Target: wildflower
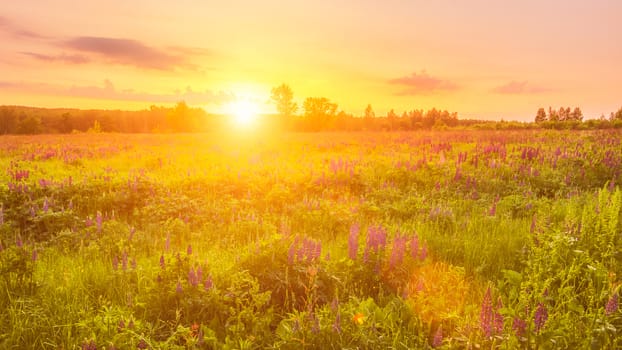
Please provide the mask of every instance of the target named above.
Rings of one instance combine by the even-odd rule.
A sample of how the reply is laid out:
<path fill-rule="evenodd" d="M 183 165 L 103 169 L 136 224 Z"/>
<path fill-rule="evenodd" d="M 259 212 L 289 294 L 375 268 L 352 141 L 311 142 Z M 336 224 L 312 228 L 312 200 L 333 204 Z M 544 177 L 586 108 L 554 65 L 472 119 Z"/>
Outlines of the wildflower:
<path fill-rule="evenodd" d="M 197 284 L 198 282 L 203 280 L 203 271 L 201 266 L 199 266 L 196 270 Z"/>
<path fill-rule="evenodd" d="M 96 217 L 97 232 L 101 232 L 102 228 L 102 222 L 103 220 L 101 212 L 98 211 Z"/>
<path fill-rule="evenodd" d="M 493 321 L 493 314 L 492 305 L 491 290 L 489 286 L 485 294 L 484 298 L 482 302 L 480 314 L 480 327 L 486 338 L 491 337 L 493 333 L 492 323 Z"/>
<path fill-rule="evenodd" d="M 189 243 L 187 250 L 187 254 L 189 255 L 192 255 L 192 247 Z"/>
<path fill-rule="evenodd" d="M 148 347 L 148 345 L 144 339 L 141 339 L 137 345 L 137 348 L 140 349 L 147 349 Z"/>
<path fill-rule="evenodd" d="M 81 349 L 84 350 L 97 350 L 97 346 L 95 342 L 92 340 L 91 340 L 87 342 L 86 341 L 82 344 Z"/>
<path fill-rule="evenodd" d="M 358 251 L 358 241 L 359 237 L 360 227 L 358 223 L 355 223 L 351 225 L 350 229 L 350 233 L 348 241 L 348 251 L 350 259 L 355 260 L 356 260 L 357 255 Z"/>
<path fill-rule="evenodd" d="M 165 259 L 163 254 L 162 254 L 159 261 L 160 267 L 163 269 L 165 269 Z"/>
<path fill-rule="evenodd" d="M 123 330 L 126 326 L 124 321 L 121 319 L 118 324 L 117 331 L 119 332 L 123 331 Z"/>
<path fill-rule="evenodd" d="M 183 289 L 181 284 L 180 281 L 178 281 L 176 287 L 176 292 L 180 294 L 183 292 Z"/>
<path fill-rule="evenodd" d="M 390 258 L 389 263 L 391 269 L 398 265 L 402 263 L 406 245 L 406 237 L 397 236 L 394 240 Z"/>
<path fill-rule="evenodd" d="M 537 307 L 534 319 L 535 328 L 536 332 L 538 332 L 542 329 L 548 318 L 548 312 L 546 308 L 543 303 L 539 303 Z"/>
<path fill-rule="evenodd" d="M 191 266 L 190 269 L 188 273 L 188 283 L 194 287 L 196 287 L 198 284 L 198 280 L 195 271 Z"/>
<path fill-rule="evenodd" d="M 208 291 L 213 288 L 213 280 L 211 274 L 210 276 L 209 274 L 204 283 L 204 288 L 207 292 Z"/>
<path fill-rule="evenodd" d="M 131 267 L 132 269 L 136 269 L 137 267 L 137 262 L 135 258 L 132 258 L 130 265 L 131 263 Z"/>
<path fill-rule="evenodd" d="M 515 317 L 513 321 L 512 328 L 515 333 L 517 337 L 521 337 L 525 335 L 526 331 L 527 324 L 524 320 L 517 316 L 518 317 Z"/>
<path fill-rule="evenodd" d="M 119 257 L 115 256 L 112 258 L 112 262 L 113 270 L 115 270 L 115 272 L 118 268 L 119 260 L 118 262 L 118 258 Z"/>
<path fill-rule="evenodd" d="M 38 253 L 36 249 L 33 249 L 32 255 L 31 259 L 32 257 L 32 261 L 37 261 L 38 257 Z"/>
<path fill-rule="evenodd" d="M 127 252 L 123 252 L 121 261 L 122 263 L 122 270 L 125 271 L 127 270 L 128 256 Z"/>
<path fill-rule="evenodd" d="M 49 208 L 49 203 L 47 198 L 44 199 L 43 208 L 43 212 L 46 213 L 47 213 L 47 212 Z"/>
<path fill-rule="evenodd" d="M 438 327 L 433 339 L 432 346 L 436 348 L 442 345 L 443 337 L 442 329 L 442 325 Z"/>
<path fill-rule="evenodd" d="M 618 294 L 616 291 L 610 298 L 607 303 L 605 308 L 605 312 L 607 316 L 610 316 L 615 313 L 618 309 Z"/>
<path fill-rule="evenodd" d="M 4 215 L 3 206 L 0 206 L 0 225 L 4 224 Z"/>
<path fill-rule="evenodd" d="M 358 325 L 362 325 L 364 323 L 365 319 L 365 315 L 359 312 L 354 315 L 352 319 L 353 322 Z"/>
<path fill-rule="evenodd" d="M 135 325 L 133 319 L 130 319 L 130 320 L 128 324 L 128 329 L 134 329 L 135 327 Z"/>
<path fill-rule="evenodd" d="M 170 235 L 167 235 L 165 242 L 165 251 L 167 251 L 167 253 L 170 249 Z"/>

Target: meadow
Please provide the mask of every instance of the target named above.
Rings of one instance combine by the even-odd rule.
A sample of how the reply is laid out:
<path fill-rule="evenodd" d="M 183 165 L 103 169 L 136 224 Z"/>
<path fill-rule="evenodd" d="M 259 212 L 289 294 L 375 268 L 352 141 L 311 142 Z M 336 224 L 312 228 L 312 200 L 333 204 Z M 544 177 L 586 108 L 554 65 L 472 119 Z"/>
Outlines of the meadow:
<path fill-rule="evenodd" d="M 390 133 L 240 134 L 87 134 L 0 137 L 0 349 L 466 349 L 621 349 L 622 315 L 618 303 L 622 278 L 622 131 L 451 131 Z"/>

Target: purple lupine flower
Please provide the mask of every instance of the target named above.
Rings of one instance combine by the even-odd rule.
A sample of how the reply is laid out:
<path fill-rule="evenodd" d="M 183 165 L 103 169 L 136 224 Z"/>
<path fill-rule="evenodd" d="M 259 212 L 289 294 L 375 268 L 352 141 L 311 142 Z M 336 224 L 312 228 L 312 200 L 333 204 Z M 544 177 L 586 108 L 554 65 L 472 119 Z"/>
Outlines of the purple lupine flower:
<path fill-rule="evenodd" d="M 180 294 L 183 292 L 183 289 L 181 284 L 180 281 L 178 281 L 176 287 L 176 292 Z"/>
<path fill-rule="evenodd" d="M 544 326 L 548 318 L 548 312 L 544 304 L 543 303 L 539 303 L 537 307 L 534 319 L 535 328 L 536 332 L 539 332 Z"/>
<path fill-rule="evenodd" d="M 123 319 L 121 319 L 118 324 L 117 328 L 117 332 L 122 332 L 125 327 L 126 327 L 125 323 Z"/>
<path fill-rule="evenodd" d="M 95 342 L 92 340 L 90 340 L 87 342 L 82 343 L 81 348 L 83 350 L 97 350 L 97 346 Z"/>
<path fill-rule="evenodd" d="M 170 249 L 170 234 L 167 234 L 165 242 L 165 250 L 167 253 Z"/>
<path fill-rule="evenodd" d="M 128 255 L 127 252 L 123 252 L 121 261 L 122 265 L 122 270 L 125 271 L 127 270 L 128 259 Z"/>
<path fill-rule="evenodd" d="M 522 337 L 526 334 L 527 322 L 519 317 L 517 315 L 513 320 L 512 328 L 515 333 L 516 337 Z"/>
<path fill-rule="evenodd" d="M 201 266 L 198 266 L 196 270 L 197 283 L 203 280 L 203 270 Z"/>
<path fill-rule="evenodd" d="M 434 348 L 439 347 L 442 345 L 443 340 L 442 325 L 438 327 L 433 339 L 432 345 Z"/>
<path fill-rule="evenodd" d="M 160 267 L 163 269 L 165 269 L 165 259 L 163 254 L 162 254 L 159 261 Z"/>
<path fill-rule="evenodd" d="M 44 200 L 43 207 L 42 209 L 44 213 L 48 213 L 47 212 L 49 208 L 49 203 L 47 197 Z"/>
<path fill-rule="evenodd" d="M 208 291 L 212 289 L 213 287 L 213 280 L 211 274 L 209 274 L 204 283 L 204 287 L 205 291 Z"/>
<path fill-rule="evenodd" d="M 119 261 L 117 256 L 115 256 L 117 255 L 113 256 L 112 261 L 113 270 L 115 270 L 115 272 L 118 268 Z"/>
<path fill-rule="evenodd" d="M 188 282 L 191 286 L 195 287 L 197 286 L 199 281 L 198 280 L 195 271 L 193 267 L 190 267 L 188 274 Z"/>
<path fill-rule="evenodd" d="M 493 332 L 493 320 L 494 314 L 493 316 L 492 302 L 491 291 L 490 287 L 488 287 L 485 294 L 484 298 L 482 302 L 480 314 L 480 327 L 485 337 L 488 338 L 492 336 Z"/>
<path fill-rule="evenodd" d="M 614 192 L 615 188 L 615 178 L 611 178 L 613 179 L 609 182 L 609 184 L 608 188 L 609 192 Z"/>
<path fill-rule="evenodd" d="M 321 256 L 322 246 L 321 241 L 318 240 L 315 245 L 315 247 L 314 256 L 315 260 L 319 260 Z"/>
<path fill-rule="evenodd" d="M 36 249 L 33 249 L 32 254 L 32 261 L 37 261 L 38 257 L 38 253 Z"/>
<path fill-rule="evenodd" d="M 101 212 L 98 211 L 96 215 L 96 219 L 97 231 L 100 232 L 101 232 L 102 228 L 102 224 L 103 218 Z"/>
<path fill-rule="evenodd" d="M 131 268 L 135 270 L 137 267 L 137 262 L 135 258 L 136 257 L 133 257 L 130 263 Z"/>
<path fill-rule="evenodd" d="M 407 239 L 399 235 L 394 238 L 393 245 L 391 252 L 389 263 L 390 268 L 394 268 L 402 263 L 406 247 L 406 243 Z"/>
<path fill-rule="evenodd" d="M 192 247 L 189 243 L 187 250 L 187 254 L 189 255 L 192 255 Z"/>
<path fill-rule="evenodd" d="M 16 241 L 16 245 L 18 248 L 22 248 L 23 246 L 23 242 L 21 236 L 18 235 Z"/>
<path fill-rule="evenodd" d="M 140 340 L 137 345 L 137 349 L 146 349 L 148 348 L 148 344 L 147 343 L 144 339 L 140 339 Z"/>
<path fill-rule="evenodd" d="M 613 314 L 617 311 L 619 306 L 618 303 L 618 294 L 616 291 L 610 298 L 607 303 L 605 308 L 605 312 L 607 316 L 611 316 Z"/>
<path fill-rule="evenodd" d="M 355 260 L 356 260 L 358 252 L 358 250 L 360 227 L 358 223 L 353 223 L 350 228 L 350 232 L 348 242 L 348 252 L 350 259 Z"/>
<path fill-rule="evenodd" d="M 130 319 L 130 320 L 128 324 L 128 329 L 134 329 L 135 327 L 135 325 L 133 319 Z"/>
<path fill-rule="evenodd" d="M 4 224 L 4 215 L 3 206 L 0 206 L 0 225 Z"/>
<path fill-rule="evenodd" d="M 497 335 L 503 334 L 504 321 L 503 316 L 500 312 L 500 309 L 503 308 L 503 303 L 501 297 L 498 297 L 496 308 L 493 317 L 493 326 L 495 334 L 499 334 Z"/>
<path fill-rule="evenodd" d="M 31 217 L 35 217 L 36 215 L 36 211 L 34 206 L 31 206 L 30 211 L 30 213 Z"/>

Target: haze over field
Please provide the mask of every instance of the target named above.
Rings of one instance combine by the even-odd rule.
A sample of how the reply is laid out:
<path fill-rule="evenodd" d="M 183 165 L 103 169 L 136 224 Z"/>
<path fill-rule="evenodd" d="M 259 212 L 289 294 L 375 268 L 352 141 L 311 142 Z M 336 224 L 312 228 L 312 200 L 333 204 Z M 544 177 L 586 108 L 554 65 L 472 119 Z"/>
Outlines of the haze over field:
<path fill-rule="evenodd" d="M 587 119 L 618 110 L 622 88 L 622 37 L 619 24 L 622 2 L 611 0 L 579 1 L 538 1 L 504 2 L 477 0 L 468 2 L 403 0 L 375 1 L 232 1 L 222 2 L 183 0 L 176 2 L 157 0 L 25 1 L 7 2 L 0 11 L 0 104 L 57 107 L 143 109 L 153 104 L 171 105 L 182 100 L 211 112 L 222 113 L 235 101 L 255 105 L 264 113 L 276 112 L 269 100 L 271 88 L 285 82 L 293 89 L 298 106 L 307 97 L 328 97 L 347 112 L 361 115 L 369 103 L 379 116 L 394 108 L 400 114 L 403 110 L 440 108 L 458 112 L 461 118 L 532 120 L 538 107 L 580 106 Z"/>

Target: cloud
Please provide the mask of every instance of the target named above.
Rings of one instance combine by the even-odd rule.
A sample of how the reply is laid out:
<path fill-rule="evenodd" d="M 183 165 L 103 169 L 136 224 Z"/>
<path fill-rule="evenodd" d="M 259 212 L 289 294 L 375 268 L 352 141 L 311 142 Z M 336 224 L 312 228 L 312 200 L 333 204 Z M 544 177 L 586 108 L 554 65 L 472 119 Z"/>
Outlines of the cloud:
<path fill-rule="evenodd" d="M 7 33 L 11 36 L 15 37 L 19 39 L 47 39 L 47 37 L 38 33 L 28 30 L 22 28 L 14 24 L 6 18 L 0 16 L 0 31 Z"/>
<path fill-rule="evenodd" d="M 497 87 L 491 90 L 495 93 L 504 94 L 535 94 L 547 92 L 552 90 L 547 88 L 536 86 L 531 85 L 526 81 L 519 82 L 515 81 L 512 81 L 508 83 Z"/>
<path fill-rule="evenodd" d="M 153 93 L 136 91 L 132 89 L 118 90 L 110 80 L 105 80 L 102 86 L 77 86 L 65 87 L 57 85 L 19 82 L 0 81 L 0 89 L 23 92 L 34 94 L 77 97 L 106 100 L 133 101 L 151 103 L 175 103 L 180 101 L 184 101 L 191 105 L 206 105 L 210 104 L 221 105 L 235 100 L 236 96 L 232 92 L 206 90 L 200 91 L 194 91 L 189 87 L 182 91 L 166 94 Z"/>
<path fill-rule="evenodd" d="M 179 51 L 175 54 L 148 46 L 141 42 L 136 40 L 120 38 L 92 37 L 85 36 L 73 38 L 64 42 L 61 46 L 84 53 L 95 54 L 103 58 L 108 60 L 112 63 L 130 65 L 142 68 L 158 69 L 165 70 L 183 67 L 187 68 L 191 66 L 186 60 L 185 55 L 180 54 Z"/>
<path fill-rule="evenodd" d="M 88 57 L 81 55 L 77 54 L 69 55 L 65 54 L 55 55 L 47 55 L 38 53 L 30 52 L 21 52 L 21 54 L 34 58 L 41 61 L 54 62 L 56 61 L 77 64 L 82 64 L 87 63 L 91 61 Z"/>
<path fill-rule="evenodd" d="M 406 87 L 404 91 L 399 92 L 398 95 L 425 95 L 439 92 L 455 90 L 459 88 L 455 83 L 428 75 L 426 71 L 422 71 L 419 73 L 413 73 L 409 76 L 389 80 L 390 84 L 403 86 Z"/>

